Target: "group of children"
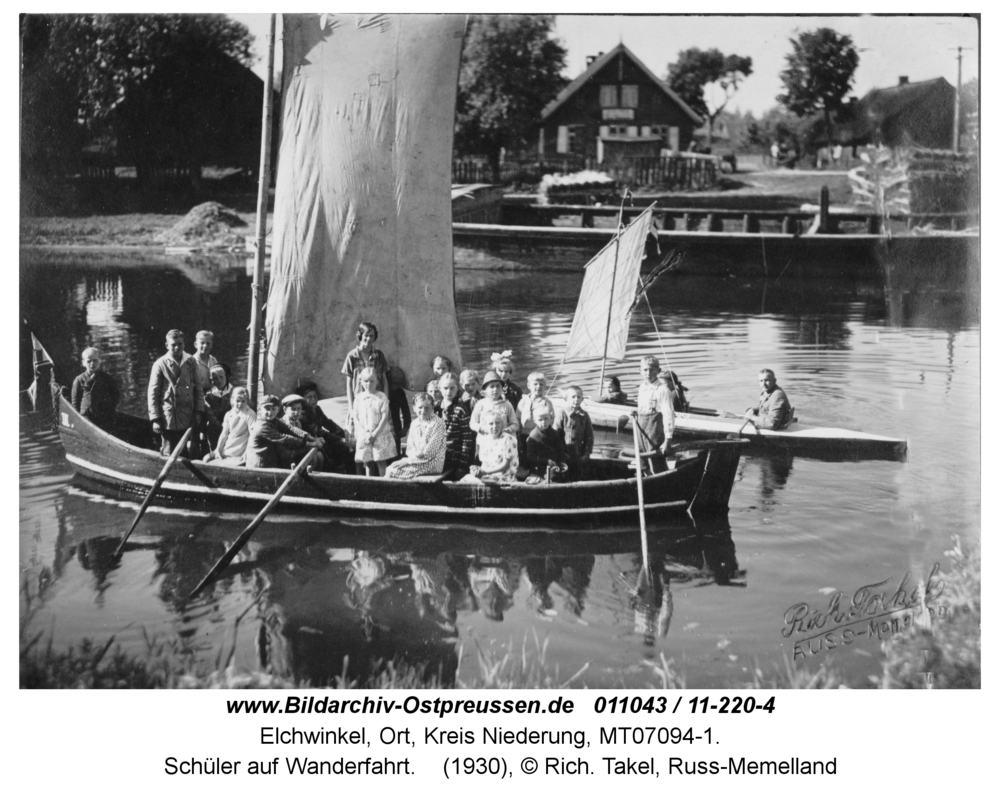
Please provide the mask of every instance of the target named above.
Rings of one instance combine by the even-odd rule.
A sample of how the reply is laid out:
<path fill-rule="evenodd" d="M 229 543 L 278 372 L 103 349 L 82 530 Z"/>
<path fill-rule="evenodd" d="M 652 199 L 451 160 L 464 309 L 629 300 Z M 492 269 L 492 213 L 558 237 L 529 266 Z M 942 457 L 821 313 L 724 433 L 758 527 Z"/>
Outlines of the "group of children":
<path fill-rule="evenodd" d="M 365 321 L 357 331 L 358 346 L 347 355 L 342 371 L 347 379 L 349 415 L 356 441 L 356 460 L 391 478 L 410 478 L 427 474 L 442 474 L 467 481 L 515 481 L 520 473 L 529 483 L 583 477 L 595 443 L 591 419 L 581 407 L 583 392 L 573 385 L 565 390 L 571 408 L 558 412 L 545 396 L 546 382 L 544 374 L 535 371 L 529 375 L 527 396 L 513 380 L 512 351 L 492 354 L 493 367 L 481 380 L 478 372 L 469 369 L 456 374 L 450 360 L 440 355 L 430 363 L 435 377 L 413 399 L 414 418 L 400 412 L 401 382 L 391 374 L 383 354 L 375 346 L 378 334 L 375 324 Z M 393 442 L 407 434 L 406 457 L 393 461 L 400 448 Z M 407 429 L 394 440 L 391 430 L 393 421 Z"/>
<path fill-rule="evenodd" d="M 184 352 L 184 334 L 176 329 L 167 334 L 167 353 L 154 364 L 148 393 L 150 420 L 162 440 L 161 451 L 167 455 L 188 427 L 198 428 L 200 441 L 188 452 L 227 466 L 292 467 L 313 448 L 319 449 L 313 466 L 335 472 L 376 475 L 404 479 L 434 474 L 475 482 L 525 480 L 528 484 L 586 478 L 595 440 L 591 418 L 582 407 L 583 391 L 576 385 L 562 389 L 568 407 L 558 411 L 546 396 L 546 375 L 534 371 L 527 376 L 527 395 L 513 380 L 512 351 L 492 354 L 492 367 L 482 378 L 474 369 L 455 374 L 450 360 L 440 355 L 432 363 L 434 379 L 412 399 L 412 415 L 404 392 L 405 377 L 399 368 L 389 366 L 383 353 L 375 345 L 379 333 L 374 323 L 363 322 L 357 332 L 357 346 L 348 353 L 343 366 L 349 410 L 347 431 L 328 418 L 318 403 L 320 396 L 316 383 L 300 383 L 296 393 L 282 397 L 263 395 L 255 413 L 246 388 L 230 386 L 230 368 L 211 355 L 214 337 L 208 330 L 197 333 L 193 356 Z M 649 446 L 668 446 L 675 409 L 686 409 L 682 386 L 672 371 L 662 380 L 655 357 L 643 357 L 637 419 Z M 112 430 L 119 392 L 113 377 L 100 370 L 100 353 L 93 347 L 82 352 L 85 371 L 73 382 L 73 406 L 106 430 Z M 607 377 L 602 402 L 628 404 L 616 377 Z"/>

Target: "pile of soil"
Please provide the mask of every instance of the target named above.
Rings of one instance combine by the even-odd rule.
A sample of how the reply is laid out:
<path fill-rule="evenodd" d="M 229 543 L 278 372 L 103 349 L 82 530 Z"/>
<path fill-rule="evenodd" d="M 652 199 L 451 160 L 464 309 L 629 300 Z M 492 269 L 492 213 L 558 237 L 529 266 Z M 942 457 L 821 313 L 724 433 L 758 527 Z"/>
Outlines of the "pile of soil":
<path fill-rule="evenodd" d="M 246 232 L 249 226 L 235 211 L 217 202 L 210 201 L 198 205 L 191 209 L 184 218 L 172 227 L 156 236 L 157 241 L 167 246 L 227 247 L 243 245 Z"/>

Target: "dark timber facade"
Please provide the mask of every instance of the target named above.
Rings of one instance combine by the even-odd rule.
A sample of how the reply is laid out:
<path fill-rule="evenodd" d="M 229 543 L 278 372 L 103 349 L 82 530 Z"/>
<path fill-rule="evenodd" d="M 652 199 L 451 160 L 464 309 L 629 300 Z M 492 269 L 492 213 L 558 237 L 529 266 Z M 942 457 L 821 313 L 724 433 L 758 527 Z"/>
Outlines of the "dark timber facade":
<path fill-rule="evenodd" d="M 582 74 L 569 84 L 543 111 L 539 130 L 538 153 L 542 160 L 577 157 L 601 164 L 633 158 L 659 157 L 687 150 L 695 131 L 704 121 L 622 43 L 613 49 L 596 57 Z"/>

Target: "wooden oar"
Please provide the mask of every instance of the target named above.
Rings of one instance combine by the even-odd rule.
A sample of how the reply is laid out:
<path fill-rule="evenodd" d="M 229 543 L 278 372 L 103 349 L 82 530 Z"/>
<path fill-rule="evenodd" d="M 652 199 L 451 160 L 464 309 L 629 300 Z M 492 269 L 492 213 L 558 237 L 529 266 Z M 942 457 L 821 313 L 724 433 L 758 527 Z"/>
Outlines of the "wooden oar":
<path fill-rule="evenodd" d="M 640 452 L 640 432 L 637 415 L 633 413 L 633 432 L 636 455 L 635 459 L 637 483 L 642 552 L 644 568 L 648 570 L 649 561 L 648 554 L 648 544 L 645 514 L 644 510 L 643 473 L 643 461 Z"/>
<path fill-rule="evenodd" d="M 195 428 L 190 426 L 184 433 L 163 467 L 140 506 L 138 513 L 131 525 L 113 554 L 116 558 L 122 551 L 126 542 L 136 527 L 173 466 L 186 446 Z"/>
<path fill-rule="evenodd" d="M 224 570 L 246 543 L 259 526 L 287 492 L 305 469 L 312 461 L 319 450 L 313 447 L 299 463 L 269 501 L 227 550 L 209 572 L 190 594 L 188 598 L 194 598 Z"/>

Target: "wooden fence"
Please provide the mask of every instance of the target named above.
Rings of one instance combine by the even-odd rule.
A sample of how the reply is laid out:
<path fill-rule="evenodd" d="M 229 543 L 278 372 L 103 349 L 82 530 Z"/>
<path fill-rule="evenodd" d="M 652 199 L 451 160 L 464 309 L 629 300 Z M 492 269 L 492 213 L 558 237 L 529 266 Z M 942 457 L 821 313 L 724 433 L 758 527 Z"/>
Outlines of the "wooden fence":
<path fill-rule="evenodd" d="M 457 184 L 490 183 L 503 185 L 537 183 L 547 174 L 568 174 L 583 170 L 595 170 L 607 174 L 618 182 L 633 187 L 660 187 L 671 190 L 702 190 L 714 187 L 717 183 L 720 170 L 718 156 L 680 153 L 666 157 L 622 158 L 600 164 L 584 158 L 570 158 L 546 161 L 522 159 L 508 159 L 500 165 L 499 173 L 495 174 L 487 162 L 476 160 L 453 160 L 453 182 Z"/>

